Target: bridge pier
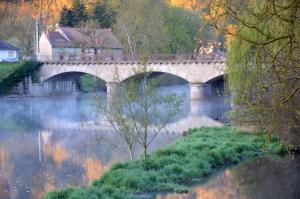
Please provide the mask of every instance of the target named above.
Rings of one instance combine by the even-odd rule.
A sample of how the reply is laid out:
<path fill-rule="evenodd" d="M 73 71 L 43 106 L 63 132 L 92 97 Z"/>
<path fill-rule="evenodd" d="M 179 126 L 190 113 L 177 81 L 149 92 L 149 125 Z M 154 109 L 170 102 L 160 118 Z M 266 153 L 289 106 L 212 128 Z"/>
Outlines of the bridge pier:
<path fill-rule="evenodd" d="M 108 82 L 106 83 L 107 91 L 107 103 L 110 104 L 115 96 L 116 96 L 117 86 L 118 88 L 119 84 L 118 82 Z"/>
<path fill-rule="evenodd" d="M 207 86 L 203 83 L 190 83 L 190 96 L 191 100 L 195 100 L 204 99 L 205 97 L 205 86 Z"/>

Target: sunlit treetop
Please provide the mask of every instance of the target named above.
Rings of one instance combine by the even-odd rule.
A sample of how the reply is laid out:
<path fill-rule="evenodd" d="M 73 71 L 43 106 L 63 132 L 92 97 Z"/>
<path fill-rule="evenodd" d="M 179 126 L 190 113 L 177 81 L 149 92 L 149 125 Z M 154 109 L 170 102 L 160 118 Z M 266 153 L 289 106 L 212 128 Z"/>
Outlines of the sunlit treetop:
<path fill-rule="evenodd" d="M 195 10 L 199 9 L 203 9 L 203 8 L 207 7 L 207 0 L 168 0 L 169 4 L 173 5 L 174 6 L 186 8 Z"/>

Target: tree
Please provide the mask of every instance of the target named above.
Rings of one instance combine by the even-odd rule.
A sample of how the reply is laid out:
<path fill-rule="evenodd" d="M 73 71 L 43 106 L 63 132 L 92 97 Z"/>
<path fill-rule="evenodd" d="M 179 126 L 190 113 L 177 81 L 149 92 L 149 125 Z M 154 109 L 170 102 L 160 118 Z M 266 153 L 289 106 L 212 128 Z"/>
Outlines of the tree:
<path fill-rule="evenodd" d="M 18 7 L 8 4 L 3 7 L 0 7 L 0 39 L 4 39 L 17 46 L 21 49 L 21 53 L 26 56 L 32 56 L 34 51 L 34 46 L 35 22 L 34 18 L 32 18 L 29 7 L 23 7 L 22 13 L 16 13 L 15 10 Z"/>
<path fill-rule="evenodd" d="M 181 8 L 173 7 L 166 7 L 164 14 L 164 26 L 166 30 L 167 38 L 168 42 L 166 48 L 167 52 L 174 53 L 185 53 L 192 52 L 196 47 L 196 43 L 197 35 L 201 25 L 201 21 L 200 16 L 190 11 Z"/>
<path fill-rule="evenodd" d="M 268 132 L 276 132 L 284 139 L 294 144 L 299 143 L 300 107 L 299 103 L 300 97 L 300 62 L 299 58 L 300 54 L 300 2 L 293 0 L 278 1 L 274 0 L 260 0 L 244 1 L 236 0 L 232 1 L 226 0 L 218 0 L 211 3 L 210 18 L 213 25 L 227 34 L 229 41 L 229 49 L 227 61 L 228 69 L 228 84 L 230 91 L 234 93 L 234 102 L 240 108 L 234 110 L 233 121 L 238 124 L 247 125 L 251 125 Z"/>
<path fill-rule="evenodd" d="M 118 11 L 118 15 L 116 23 L 113 27 L 114 31 L 120 39 L 125 48 L 124 50 L 132 55 L 138 54 L 143 54 L 143 52 L 155 53 L 159 53 L 164 47 L 167 40 L 165 31 L 164 27 L 164 21 L 162 13 L 163 6 L 165 6 L 164 1 L 159 1 L 147 0 L 143 1 L 137 0 L 125 0 L 121 7 Z"/>
<path fill-rule="evenodd" d="M 61 10 L 59 23 L 61 26 L 68 27 L 72 27 L 76 24 L 74 24 L 75 20 L 75 17 L 73 12 L 70 8 L 69 10 L 66 6 Z"/>
<path fill-rule="evenodd" d="M 77 26 L 85 22 L 89 19 L 87 11 L 85 6 L 83 2 L 84 1 L 78 0 L 73 0 L 73 4 L 71 9 L 72 9 L 74 16 L 74 25 Z"/>
<path fill-rule="evenodd" d="M 123 138 L 128 147 L 131 158 L 133 158 L 133 149 L 135 142 L 143 148 L 143 155 L 146 160 L 147 158 L 149 145 L 153 142 L 157 135 L 165 130 L 167 124 L 181 112 L 183 108 L 183 97 L 176 94 L 165 94 L 159 90 L 157 81 L 149 78 L 151 72 L 146 66 L 139 70 L 134 71 L 137 75 L 134 80 L 129 80 L 121 84 L 116 84 L 114 88 L 114 98 L 108 107 L 102 108 L 108 120 L 115 131 L 117 133 Z"/>
<path fill-rule="evenodd" d="M 109 28 L 115 23 L 116 19 L 116 12 L 112 10 L 112 9 L 108 7 L 106 3 L 103 3 L 97 2 L 93 8 L 92 10 L 91 19 L 98 22 L 101 26 L 103 28 Z"/>

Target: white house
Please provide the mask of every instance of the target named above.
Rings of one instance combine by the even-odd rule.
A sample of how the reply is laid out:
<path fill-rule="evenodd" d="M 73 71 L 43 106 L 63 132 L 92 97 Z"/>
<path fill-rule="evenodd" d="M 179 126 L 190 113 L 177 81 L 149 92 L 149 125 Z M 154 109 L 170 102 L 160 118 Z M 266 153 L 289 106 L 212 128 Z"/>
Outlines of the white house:
<path fill-rule="evenodd" d="M 115 36 L 110 29 L 93 29 L 83 28 L 81 29 L 77 28 L 61 27 L 57 25 L 55 31 L 44 31 L 41 36 L 39 42 L 39 52 L 37 57 L 41 61 L 71 61 L 82 60 L 86 61 L 91 60 L 116 59 L 123 55 L 123 48 L 121 44 Z"/>
<path fill-rule="evenodd" d="M 8 43 L 0 40 L 0 62 L 6 62 L 6 61 L 10 62 L 14 61 L 18 61 L 18 53 L 19 49 Z"/>

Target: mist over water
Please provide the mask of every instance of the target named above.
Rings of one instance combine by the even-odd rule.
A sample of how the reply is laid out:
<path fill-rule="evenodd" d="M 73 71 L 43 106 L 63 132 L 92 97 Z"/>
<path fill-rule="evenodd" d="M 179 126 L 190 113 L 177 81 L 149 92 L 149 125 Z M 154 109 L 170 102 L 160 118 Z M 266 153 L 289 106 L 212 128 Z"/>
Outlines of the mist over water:
<path fill-rule="evenodd" d="M 94 179 L 98 178 L 114 163 L 128 160 L 129 158 L 126 147 L 118 135 L 114 134 L 103 116 L 96 108 L 96 103 L 106 103 L 106 96 L 104 92 L 95 94 L 75 94 L 67 96 L 59 96 L 28 98 L 19 97 L 15 98 L 0 98 L 0 195 L 1 199 L 11 198 L 16 199 L 38 199 L 47 192 L 57 188 L 72 186 L 81 186 L 90 184 Z M 162 87 L 162 92 L 174 92 L 185 95 L 184 110 L 177 119 L 168 125 L 168 133 L 159 135 L 151 147 L 152 151 L 168 144 L 181 137 L 181 133 L 191 127 L 198 127 L 204 125 L 220 125 L 219 121 L 224 119 L 224 113 L 230 109 L 230 103 L 224 103 L 224 97 L 212 97 L 204 100 L 194 101 L 189 101 L 189 85 L 184 85 Z M 135 157 L 139 157 L 140 151 L 137 147 Z"/>

